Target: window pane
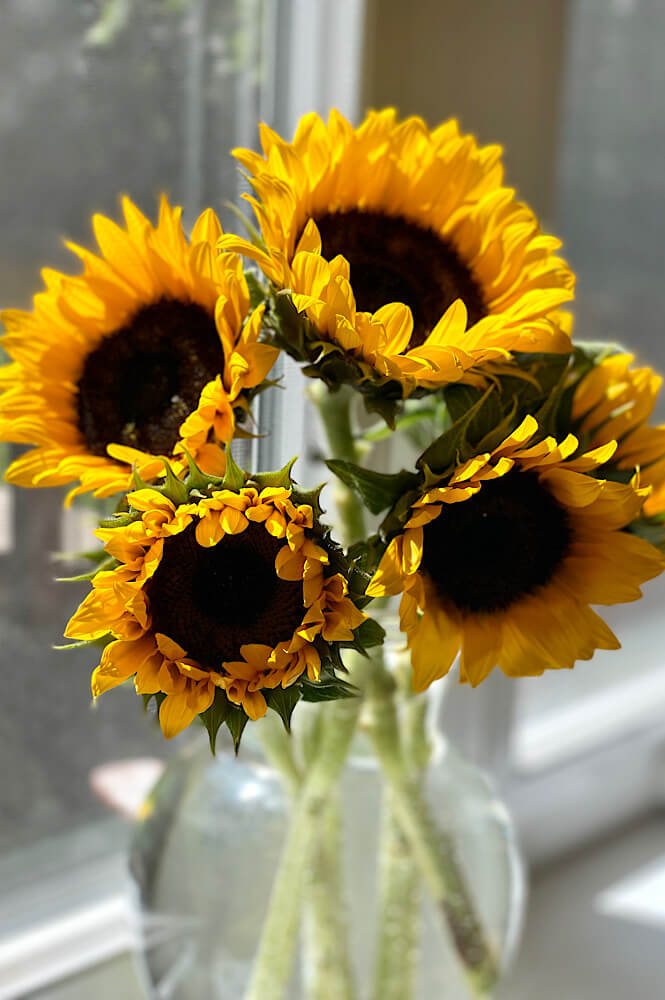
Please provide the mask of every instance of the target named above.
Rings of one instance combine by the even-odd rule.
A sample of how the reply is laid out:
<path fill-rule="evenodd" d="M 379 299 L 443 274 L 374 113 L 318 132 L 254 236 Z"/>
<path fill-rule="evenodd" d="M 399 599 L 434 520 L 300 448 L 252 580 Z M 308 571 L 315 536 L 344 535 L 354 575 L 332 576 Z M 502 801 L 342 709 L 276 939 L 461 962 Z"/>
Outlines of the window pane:
<path fill-rule="evenodd" d="M 658 0 L 577 0 L 571 4 L 567 61 L 565 69 L 556 220 L 552 229 L 564 238 L 564 251 L 577 274 L 575 335 L 582 340 L 616 340 L 635 353 L 639 361 L 665 371 L 665 339 L 662 334 L 665 305 L 663 224 L 665 200 L 665 103 L 665 65 L 660 55 L 665 41 L 665 6 Z M 656 677 L 661 691 L 665 677 L 662 652 L 664 631 L 662 612 L 665 585 L 661 579 L 646 585 L 644 601 L 601 611 L 622 642 L 622 652 L 597 652 L 591 662 L 578 664 L 574 671 L 551 672 L 542 678 L 520 682 L 518 722 L 546 716 L 586 696 L 593 697 L 640 675 Z M 665 418 L 665 403 L 661 400 L 658 418 Z M 616 714 L 621 715 L 623 704 L 617 699 Z"/>
<path fill-rule="evenodd" d="M 4 182 L 0 191 L 0 304 L 29 309 L 32 294 L 39 291 L 41 265 L 75 271 L 77 261 L 62 247 L 62 236 L 91 245 L 90 215 L 96 210 L 117 217 L 117 193 L 126 192 L 154 219 L 157 196 L 164 191 L 184 207 L 189 221 L 205 204 L 220 209 L 225 199 L 236 199 L 237 173 L 228 149 L 254 139 L 258 112 L 263 6 L 258 0 L 242 3 L 195 0 L 111 0 L 65 4 L 50 0 L 7 0 L 2 5 L 0 40 L 0 146 Z M 52 490 L 17 491 L 11 498 L 0 488 L 0 639 L 3 651 L 3 684 L 0 705 L 0 742 L 3 748 L 3 778 L 0 788 L 0 853 L 108 814 L 90 792 L 87 778 L 93 766 L 112 759 L 165 754 L 168 746 L 141 713 L 140 704 L 132 690 L 101 699 L 95 712 L 90 707 L 89 679 L 93 654 L 53 652 L 50 645 L 61 641 L 63 626 L 87 587 L 53 583 L 53 577 L 77 568 L 51 562 L 51 553 L 88 539 L 92 517 L 83 506 L 62 517 L 62 493 Z"/>

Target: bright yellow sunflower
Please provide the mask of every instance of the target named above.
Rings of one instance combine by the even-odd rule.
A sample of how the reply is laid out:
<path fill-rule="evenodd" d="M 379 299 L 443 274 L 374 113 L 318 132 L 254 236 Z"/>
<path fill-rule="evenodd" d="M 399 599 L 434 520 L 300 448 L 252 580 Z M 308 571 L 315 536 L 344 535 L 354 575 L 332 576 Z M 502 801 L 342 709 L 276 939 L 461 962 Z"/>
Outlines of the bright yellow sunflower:
<path fill-rule="evenodd" d="M 330 571 L 328 554 L 317 542 L 311 505 L 293 503 L 290 489 L 245 487 L 238 490 L 215 490 L 211 497 L 177 506 L 156 489 L 146 488 L 128 494 L 129 506 L 142 515 L 126 526 L 98 529 L 108 553 L 120 563 L 113 570 L 100 572 L 93 578 L 93 589 L 67 625 L 66 636 L 89 641 L 112 635 L 91 680 L 94 697 L 134 676 L 139 694 L 165 694 L 158 713 L 165 737 L 173 737 L 211 706 L 218 688 L 252 720 L 266 714 L 266 693 L 278 687 L 287 688 L 304 675 L 311 681 L 318 681 L 322 654 L 331 643 L 354 642 L 354 631 L 367 619 L 348 595 L 346 577 Z"/>
<path fill-rule="evenodd" d="M 402 593 L 400 616 L 412 655 L 415 689 L 422 690 L 447 673 L 461 649 L 460 678 L 476 686 L 498 665 L 509 676 L 537 675 L 549 668 L 572 667 L 577 659 L 589 659 L 596 649 L 616 649 L 621 644 L 589 604 L 608 605 L 636 600 L 641 596 L 640 585 L 664 570 L 665 557 L 649 543 L 622 530 L 638 516 L 649 490 L 595 478 L 592 472 L 608 461 L 617 446 L 614 441 L 574 458 L 579 441 L 571 434 L 558 444 L 551 436 L 529 446 L 539 427 L 530 415 L 493 452 L 481 454 L 460 465 L 446 481 L 427 489 L 411 506 L 404 530 L 391 540 L 366 593 L 373 597 Z"/>
<path fill-rule="evenodd" d="M 276 358 L 276 349 L 257 342 L 262 318 L 262 307 L 249 314 L 249 294 L 238 255 L 219 255 L 214 248 L 223 230 L 211 209 L 199 216 L 188 242 L 180 220 L 181 211 L 162 198 L 157 227 L 153 226 L 127 198 L 123 198 L 125 229 L 99 214 L 92 219 L 101 255 L 67 244 L 84 262 L 83 275 L 71 277 L 45 269 L 46 290 L 35 297 L 33 313 L 7 309 L 1 314 L 7 333 L 2 342 L 13 361 L 0 370 L 0 440 L 37 445 L 9 466 L 8 481 L 24 486 L 51 486 L 79 480 L 69 497 L 90 490 L 103 497 L 130 488 L 133 462 L 148 480 L 164 471 L 157 456 L 174 456 L 187 447 L 207 473 L 220 474 L 225 469 L 222 445 L 233 437 L 237 413 L 247 406 L 247 394 L 263 380 Z"/>
<path fill-rule="evenodd" d="M 478 382 L 477 370 L 490 361 L 504 361 L 513 351 L 562 352 L 570 351 L 570 339 L 557 320 L 557 307 L 573 298 L 574 278 L 566 264 L 554 254 L 561 241 L 541 233 L 535 215 L 503 185 L 499 146 L 479 147 L 473 137 L 462 135 L 453 119 L 431 131 L 415 116 L 398 123 L 394 109 L 370 113 L 357 130 L 334 109 L 326 125 L 315 113 L 302 118 L 292 144 L 284 141 L 265 125 L 260 128 L 264 155 L 243 148 L 233 153 L 247 171 L 257 197 L 249 197 L 261 229 L 264 248 L 230 234 L 220 239 L 220 248 L 239 252 L 255 260 L 276 288 L 291 291 L 295 308 L 312 322 L 305 353 L 310 362 L 336 351 L 357 363 L 361 378 L 398 381 L 405 396 L 416 387 L 435 388 L 449 382 Z"/>
<path fill-rule="evenodd" d="M 617 440 L 617 448 L 612 460 L 618 469 L 628 471 L 639 467 L 641 484 L 654 486 L 653 494 L 647 498 L 644 508 L 646 514 L 658 513 L 665 508 L 665 426 L 648 427 L 646 423 L 652 413 L 663 379 L 649 367 L 631 367 L 635 357 L 628 353 L 617 353 L 599 362 L 582 380 L 577 388 L 573 399 L 572 418 L 579 432 L 587 435 L 592 448 L 613 440 Z"/>

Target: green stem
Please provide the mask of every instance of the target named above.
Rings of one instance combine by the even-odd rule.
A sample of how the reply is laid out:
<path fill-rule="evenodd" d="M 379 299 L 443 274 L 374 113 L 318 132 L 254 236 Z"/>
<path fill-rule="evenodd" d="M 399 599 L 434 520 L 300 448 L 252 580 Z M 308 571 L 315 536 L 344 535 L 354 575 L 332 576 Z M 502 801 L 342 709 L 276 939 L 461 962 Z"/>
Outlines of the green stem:
<path fill-rule="evenodd" d="M 249 986 L 244 1000 L 282 1000 L 289 981 L 299 930 L 304 879 L 304 861 L 309 855 L 318 831 L 317 819 L 326 808 L 330 793 L 344 765 L 356 726 L 361 698 L 337 701 L 329 706 L 318 752 L 308 771 L 295 804 L 280 863 L 276 875 Z"/>
<path fill-rule="evenodd" d="M 495 953 L 486 939 L 463 875 L 456 859 L 454 845 L 450 837 L 440 831 L 431 816 L 418 782 L 406 762 L 397 736 L 398 726 L 391 678 L 388 684 L 384 676 L 377 672 L 372 674 L 368 686 L 364 722 L 383 768 L 391 793 L 393 811 L 408 843 L 425 885 L 451 931 L 456 950 L 463 964 L 467 980 L 475 996 L 486 996 L 497 981 L 498 971 Z"/>
<path fill-rule="evenodd" d="M 322 814 L 318 817 L 317 830 L 305 870 L 305 923 L 307 958 L 306 993 L 308 1000 L 353 1000 L 355 993 L 352 971 L 347 947 L 348 929 L 341 866 L 341 819 L 338 786 L 329 793 L 329 800 Z"/>
<path fill-rule="evenodd" d="M 414 992 L 416 967 L 419 953 L 421 880 L 409 843 L 396 818 L 392 793 L 385 789 L 379 853 L 380 862 L 379 879 L 380 888 L 378 931 L 373 1000 L 410 1000 Z M 400 719 L 403 756 L 406 766 L 419 782 L 431 755 L 431 748 L 426 735 L 425 719 L 427 706 L 425 697 L 414 694 L 411 682 L 411 668 L 407 656 L 397 653 L 394 674 L 397 685 L 395 694 L 403 709 Z M 386 696 L 390 687 L 386 683 Z"/>
<path fill-rule="evenodd" d="M 371 1000 L 411 1000 L 414 991 L 416 967 L 419 949 L 421 881 L 409 844 L 395 816 L 392 793 L 385 789 L 380 839 L 379 900 L 379 923 L 373 994 Z"/>
<path fill-rule="evenodd" d="M 293 746 L 290 735 L 285 729 L 281 721 L 274 712 L 268 714 L 255 725 L 266 758 L 281 775 L 291 795 L 295 796 L 300 788 L 303 780 L 302 773 L 295 760 L 293 753 Z"/>
<path fill-rule="evenodd" d="M 330 392 L 324 383 L 315 382 L 310 389 L 310 396 L 316 405 L 325 430 L 332 458 L 353 462 L 357 462 L 359 457 L 352 426 L 350 407 L 354 391 L 347 386 L 343 386 L 336 392 Z M 356 496 L 340 481 L 336 479 L 334 496 L 344 543 L 348 545 L 365 537 L 365 524 L 364 509 Z"/>

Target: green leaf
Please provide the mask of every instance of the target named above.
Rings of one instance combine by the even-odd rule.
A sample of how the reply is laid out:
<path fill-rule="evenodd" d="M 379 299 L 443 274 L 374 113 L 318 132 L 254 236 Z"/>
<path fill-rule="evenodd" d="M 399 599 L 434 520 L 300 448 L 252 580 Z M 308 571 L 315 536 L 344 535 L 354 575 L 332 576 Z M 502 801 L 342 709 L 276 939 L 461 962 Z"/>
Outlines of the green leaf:
<path fill-rule="evenodd" d="M 367 412 L 379 414 L 391 430 L 394 431 L 396 426 L 397 415 L 400 409 L 400 400 L 387 396 L 383 396 L 378 393 L 374 395 L 362 394 Z"/>
<path fill-rule="evenodd" d="M 100 520 L 99 525 L 104 528 L 111 528 L 124 527 L 140 519 L 141 515 L 139 511 L 127 514 L 114 515 L 110 518 Z"/>
<path fill-rule="evenodd" d="M 512 406 L 500 422 L 477 443 L 478 453 L 490 452 L 500 445 L 505 439 L 515 428 L 517 424 L 516 416 L 517 408 L 517 401 L 513 400 Z"/>
<path fill-rule="evenodd" d="M 301 695 L 300 691 L 297 685 L 292 685 L 286 688 L 279 687 L 270 690 L 264 689 L 263 693 L 269 708 L 276 712 L 281 718 L 287 732 L 291 732 L 291 717 L 295 707 L 300 699 Z"/>
<path fill-rule="evenodd" d="M 405 470 L 395 474 L 387 474 L 375 472 L 343 460 L 327 460 L 325 465 L 346 485 L 358 495 L 370 512 L 377 514 L 393 505 L 405 493 L 412 489 L 418 479 L 416 475 Z"/>
<path fill-rule="evenodd" d="M 236 756 L 239 749 L 242 735 L 246 725 L 249 720 L 243 709 L 238 706 L 230 704 L 229 710 L 225 719 L 225 723 L 232 737 Z"/>
<path fill-rule="evenodd" d="M 425 400 L 407 400 L 405 404 L 405 412 L 395 420 L 395 431 L 407 433 L 416 427 L 420 427 L 424 422 L 435 422 L 442 419 L 442 411 L 445 411 L 445 407 L 432 405 L 431 399 Z M 393 432 L 384 422 L 379 422 L 358 435 L 360 439 L 373 443 L 388 439 Z"/>
<path fill-rule="evenodd" d="M 104 560 L 99 562 L 93 569 L 86 573 L 68 577 L 59 577 L 55 578 L 55 582 L 75 583 L 82 582 L 91 581 L 99 572 L 111 570 L 120 565 L 119 561 L 112 557 L 108 557 Z"/>
<path fill-rule="evenodd" d="M 245 271 L 245 279 L 247 284 L 250 297 L 250 308 L 252 311 L 259 305 L 266 301 L 267 297 L 266 289 L 262 285 L 254 272 L 250 271 Z"/>
<path fill-rule="evenodd" d="M 260 234 L 252 222 L 239 207 L 227 199 L 223 204 L 226 209 L 232 212 L 241 223 L 247 232 L 255 246 L 261 248 L 265 248 L 265 244 Z M 251 273 L 246 271 L 245 275 L 246 281 Z"/>
<path fill-rule="evenodd" d="M 222 487 L 230 490 L 237 491 L 241 489 L 245 484 L 246 478 L 245 472 L 236 464 L 232 457 L 230 444 L 226 449 L 226 471 L 222 481 Z"/>
<path fill-rule="evenodd" d="M 294 456 L 282 469 L 270 472 L 253 474 L 251 478 L 253 482 L 257 483 L 260 490 L 269 487 L 280 487 L 291 488 L 292 483 L 291 472 L 293 466 L 297 460 L 298 456 Z"/>
<path fill-rule="evenodd" d="M 491 385 L 457 420 L 426 449 L 416 462 L 418 468 L 422 469 L 426 466 L 438 474 L 443 473 L 465 457 L 468 446 L 467 435 L 470 426 L 491 395 L 496 390 Z M 457 401 L 461 404 L 461 396 Z"/>
<path fill-rule="evenodd" d="M 211 753 L 215 756 L 216 750 L 216 740 L 219 729 L 228 719 L 232 706 L 225 694 L 219 688 L 215 694 L 214 700 L 210 707 L 198 716 L 208 732 Z"/>
<path fill-rule="evenodd" d="M 379 623 L 369 617 L 359 627 L 354 630 L 354 640 L 366 649 L 382 645 L 385 638 L 385 630 Z"/>
<path fill-rule="evenodd" d="M 320 702 L 345 698 L 357 697 L 360 693 L 357 688 L 341 679 L 329 680 L 324 680 L 313 682 L 304 677 L 300 683 L 302 694 L 302 700 L 306 702 Z"/>
<path fill-rule="evenodd" d="M 90 640 L 79 640 L 64 644 L 56 645 L 52 645 L 51 649 L 58 651 L 63 651 L 94 646 L 103 648 L 115 639 L 109 632 L 107 635 Z"/>

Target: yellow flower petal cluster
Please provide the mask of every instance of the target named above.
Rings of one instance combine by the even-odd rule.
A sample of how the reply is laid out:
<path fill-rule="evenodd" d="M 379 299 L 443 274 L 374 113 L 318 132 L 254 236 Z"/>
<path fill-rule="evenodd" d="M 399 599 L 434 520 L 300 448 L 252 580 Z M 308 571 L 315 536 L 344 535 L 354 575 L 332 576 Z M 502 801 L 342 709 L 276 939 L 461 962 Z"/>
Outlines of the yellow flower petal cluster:
<path fill-rule="evenodd" d="M 497 664 L 509 676 L 537 675 L 550 668 L 572 667 L 577 659 L 589 659 L 596 649 L 618 649 L 618 639 L 589 605 L 608 605 L 636 600 L 641 596 L 640 585 L 664 570 L 665 557 L 647 541 L 621 530 L 638 516 L 649 490 L 595 478 L 592 473 L 610 459 L 617 445 L 612 441 L 575 458 L 579 441 L 571 434 L 560 443 L 549 436 L 530 445 L 539 428 L 535 419 L 530 416 L 492 452 L 476 456 L 458 467 L 446 482 L 431 487 L 413 504 L 403 531 L 392 539 L 366 592 L 373 597 L 402 593 L 400 616 L 412 655 L 415 689 L 422 690 L 447 673 L 460 650 L 460 680 L 477 686 Z"/>
<path fill-rule="evenodd" d="M 663 379 L 649 367 L 631 367 L 635 357 L 628 353 L 618 353 L 602 360 L 583 378 L 576 390 L 573 402 L 572 417 L 581 432 L 587 435 L 593 448 L 614 439 L 618 445 L 612 460 L 620 470 L 640 469 L 640 483 L 653 486 L 655 490 L 645 503 L 645 514 L 657 513 L 665 509 L 665 426 L 648 427 L 647 420 L 651 417 Z"/>
<path fill-rule="evenodd" d="M 74 277 L 48 270 L 42 271 L 46 290 L 35 296 L 33 311 L 5 310 L 1 316 L 7 332 L 2 342 L 12 361 L 0 371 L 0 440 L 35 445 L 8 468 L 8 481 L 24 486 L 52 486 L 79 480 L 69 497 L 89 490 L 102 497 L 131 488 L 131 469 L 134 462 L 145 479 L 155 478 L 164 470 L 157 456 L 181 455 L 173 464 L 184 468 L 183 445 L 207 473 L 222 474 L 226 461 L 221 445 L 234 437 L 236 408 L 246 406 L 244 394 L 262 381 L 276 358 L 277 350 L 257 342 L 263 308 L 251 313 L 248 290 L 238 255 L 219 255 L 215 246 L 223 231 L 214 212 L 207 210 L 200 216 L 187 240 L 181 222 L 181 211 L 162 199 L 156 227 L 127 198 L 123 199 L 124 229 L 100 214 L 92 218 L 100 255 L 69 243 L 68 247 L 84 262 L 83 274 Z M 183 359 L 196 352 L 203 334 L 202 357 L 177 381 Z M 160 447 L 141 446 L 141 421 L 149 425 L 148 434 Z M 115 426 L 122 428 L 118 438 L 106 438 Z"/>
<path fill-rule="evenodd" d="M 571 344 L 556 312 L 559 306 L 573 297 L 574 277 L 565 263 L 554 254 L 561 242 L 540 232 L 536 216 L 503 185 L 500 146 L 480 147 L 451 120 L 430 131 L 419 117 L 398 121 L 394 109 L 370 113 L 357 130 L 334 109 L 326 125 L 315 113 L 302 117 L 292 143 L 287 143 L 265 125 L 261 127 L 263 155 L 241 148 L 233 153 L 247 171 L 257 197 L 249 197 L 261 229 L 264 248 L 229 234 L 218 245 L 253 258 L 277 288 L 290 290 L 296 307 L 315 325 L 320 351 L 340 350 L 356 361 L 367 378 L 398 380 L 406 396 L 415 387 L 435 388 L 449 382 L 478 382 L 476 371 L 488 362 L 505 360 L 512 351 L 566 352 Z M 427 321 L 423 331 L 414 331 L 413 302 L 402 301 L 392 290 L 408 273 L 414 299 L 427 299 Z M 386 282 L 386 299 L 367 308 L 358 285 L 374 286 Z M 325 226 L 343 234 L 330 252 L 326 252 Z M 344 225 L 352 236 L 352 252 L 345 253 Z M 431 303 L 432 287 L 441 279 L 440 298 Z M 379 226 L 370 244 L 370 230 Z"/>
<path fill-rule="evenodd" d="M 98 529 L 107 550 L 121 565 L 95 575 L 92 590 L 67 625 L 66 636 L 75 639 L 97 639 L 110 633 L 114 640 L 107 645 L 91 680 L 95 697 L 133 676 L 139 694 L 165 693 L 160 709 L 160 722 L 166 738 L 174 736 L 211 705 L 218 687 L 253 720 L 266 713 L 265 690 L 292 685 L 304 673 L 313 682 L 319 678 L 321 659 L 315 642 L 333 643 L 353 640 L 353 632 L 366 618 L 348 596 L 348 585 L 342 574 L 328 574 L 328 555 L 312 536 L 313 512 L 309 505 L 293 503 L 289 489 L 245 487 L 237 492 L 222 488 L 209 498 L 177 506 L 155 489 L 143 488 L 128 495 L 130 506 L 142 515 L 124 527 Z M 284 620 L 279 599 L 266 609 L 261 604 L 260 590 L 248 590 L 247 631 L 251 641 L 243 641 L 243 630 L 230 618 L 214 625 L 216 614 L 224 615 L 222 589 L 201 593 L 200 570 L 208 552 L 214 552 L 233 588 L 240 587 L 245 570 L 251 577 L 258 539 L 259 552 L 272 544 L 277 550 L 276 557 L 263 555 L 262 577 L 287 582 L 287 600 L 294 602 L 293 621 L 276 642 L 260 642 L 256 624 L 264 614 Z M 154 612 L 160 590 L 171 586 L 174 580 L 160 579 L 160 570 L 172 556 L 175 543 L 191 529 L 194 538 L 186 542 L 195 572 L 177 564 L 169 571 L 180 589 L 169 610 L 181 633 L 175 637 L 162 632 Z M 238 653 L 211 665 L 192 655 L 192 650 L 200 641 L 200 625 L 207 627 L 212 618 L 216 639 L 233 629 Z M 179 619 L 184 605 L 206 602 L 184 626 Z M 232 560 L 224 555 L 229 539 L 235 548 Z M 254 531 L 254 548 L 243 542 Z"/>

